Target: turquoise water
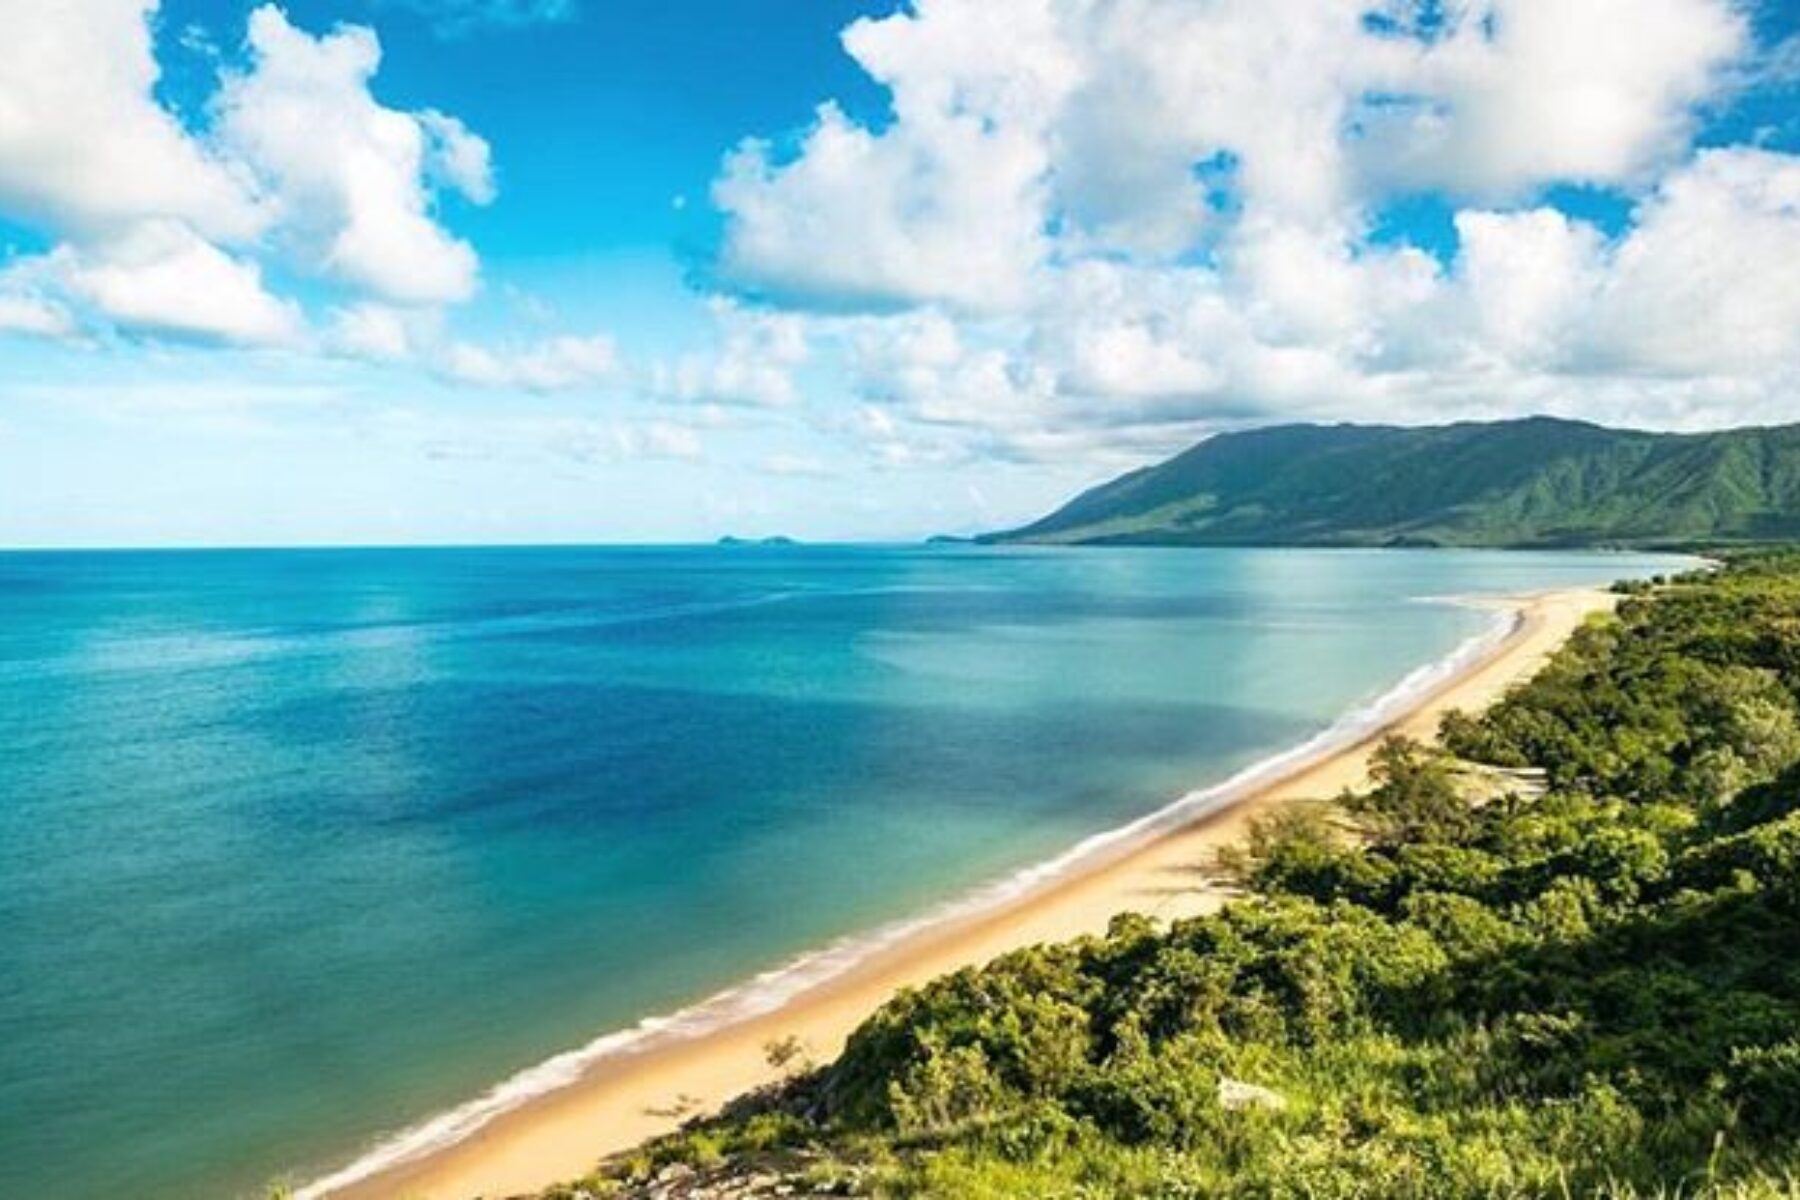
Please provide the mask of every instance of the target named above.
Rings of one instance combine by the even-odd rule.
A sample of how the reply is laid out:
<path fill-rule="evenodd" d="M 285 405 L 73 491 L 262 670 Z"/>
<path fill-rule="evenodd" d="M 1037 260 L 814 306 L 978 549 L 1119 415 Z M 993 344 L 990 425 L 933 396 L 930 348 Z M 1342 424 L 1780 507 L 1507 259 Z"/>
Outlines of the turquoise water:
<path fill-rule="evenodd" d="M 253 1194 L 271 1178 L 306 1179 L 548 1056 L 1029 864 L 1303 740 L 1489 626 L 1492 615 L 1413 599 L 1593 582 L 1669 569 L 1668 559 L 1433 552 L 999 550 L 936 548 L 386 550 L 0 555 L 0 1196 L 183 1198 Z"/>

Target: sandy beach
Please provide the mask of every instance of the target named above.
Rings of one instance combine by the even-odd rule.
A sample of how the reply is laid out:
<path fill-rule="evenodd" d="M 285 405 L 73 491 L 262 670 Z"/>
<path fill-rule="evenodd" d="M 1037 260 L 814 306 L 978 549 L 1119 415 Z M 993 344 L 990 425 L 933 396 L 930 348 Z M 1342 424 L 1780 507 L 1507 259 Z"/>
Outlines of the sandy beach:
<path fill-rule="evenodd" d="M 763 1048 L 773 1040 L 797 1038 L 816 1061 L 836 1056 L 849 1032 L 896 990 L 1022 946 L 1103 931 L 1111 917 L 1122 911 L 1139 911 L 1166 920 L 1208 911 L 1222 902 L 1222 893 L 1208 881 L 1216 848 L 1240 839 L 1252 819 L 1272 805 L 1299 798 L 1328 796 L 1365 781 L 1369 750 L 1389 731 L 1430 738 L 1446 710 L 1478 710 L 1533 673 L 1587 616 L 1610 607 L 1614 597 L 1601 591 L 1572 589 L 1493 602 L 1517 613 L 1508 635 L 1369 736 L 1301 763 L 1222 809 L 1047 883 L 998 907 L 926 928 L 868 957 L 840 976 L 801 994 L 775 1012 L 700 1034 L 649 1040 L 601 1063 L 570 1086 L 529 1100 L 462 1141 L 333 1191 L 302 1195 L 453 1200 L 511 1197 L 584 1174 L 603 1156 L 631 1147 L 774 1077 Z"/>

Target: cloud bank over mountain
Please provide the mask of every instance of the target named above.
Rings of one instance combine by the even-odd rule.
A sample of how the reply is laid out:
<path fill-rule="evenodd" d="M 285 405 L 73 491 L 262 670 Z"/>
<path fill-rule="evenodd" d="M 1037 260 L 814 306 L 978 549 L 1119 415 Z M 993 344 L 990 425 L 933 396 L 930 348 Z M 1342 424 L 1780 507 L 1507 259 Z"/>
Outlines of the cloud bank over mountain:
<path fill-rule="evenodd" d="M 1800 296 L 1787 279 L 1800 251 L 1800 159 L 1756 143 L 1696 144 L 1765 67 L 1747 10 L 1721 0 L 1498 0 L 1445 6 L 1159 0 L 923 0 L 908 11 L 851 25 L 844 47 L 891 96 L 891 111 L 859 124 L 828 100 L 789 153 L 752 138 L 726 157 L 713 193 L 726 218 L 721 264 L 736 287 L 829 327 L 858 312 L 862 394 L 918 424 L 956 428 L 1018 454 L 1056 446 L 1058 432 L 1100 438 L 1165 426 L 1332 414 L 1421 419 L 1550 409 L 1605 420 L 1681 425 L 1775 418 L 1791 400 L 1800 353 Z M 1450 234 L 1432 245 L 1394 217 L 1408 206 L 1428 208 Z M 1583 199 L 1620 214 L 1611 223 L 1581 212 Z"/>

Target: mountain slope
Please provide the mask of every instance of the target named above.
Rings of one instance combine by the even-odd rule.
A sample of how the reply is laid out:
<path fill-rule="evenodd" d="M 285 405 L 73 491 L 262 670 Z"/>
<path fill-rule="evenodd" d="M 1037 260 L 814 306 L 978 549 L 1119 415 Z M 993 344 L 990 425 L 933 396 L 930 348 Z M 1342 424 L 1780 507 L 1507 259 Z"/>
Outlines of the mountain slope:
<path fill-rule="evenodd" d="M 1497 546 L 1633 545 L 1800 537 L 1800 425 L 1681 435 L 1610 429 L 1581 422 L 1531 417 L 1513 421 L 1428 427 L 1290 425 L 1216 436 L 1168 460 L 1093 488 L 1038 522 L 983 539 L 998 542 L 1231 545 L 1440 545 Z"/>

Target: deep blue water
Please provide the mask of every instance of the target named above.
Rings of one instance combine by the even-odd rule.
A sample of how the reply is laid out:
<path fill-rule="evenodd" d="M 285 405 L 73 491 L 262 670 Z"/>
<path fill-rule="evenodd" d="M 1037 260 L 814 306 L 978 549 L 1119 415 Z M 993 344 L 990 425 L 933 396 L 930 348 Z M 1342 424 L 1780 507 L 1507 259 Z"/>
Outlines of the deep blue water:
<path fill-rule="evenodd" d="M 377 550 L 0 555 L 0 1196 L 155 1200 L 252 1194 L 275 1176 L 302 1179 L 546 1056 L 1037 860 L 1303 739 L 1481 630 L 1489 616 L 1414 598 L 1597 582 L 1668 568 L 1669 561 L 1634 557 L 1420 552 L 997 550 L 950 548 Z"/>

